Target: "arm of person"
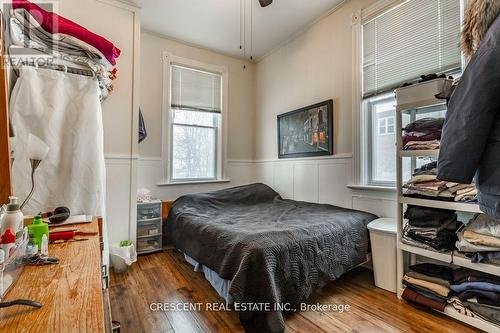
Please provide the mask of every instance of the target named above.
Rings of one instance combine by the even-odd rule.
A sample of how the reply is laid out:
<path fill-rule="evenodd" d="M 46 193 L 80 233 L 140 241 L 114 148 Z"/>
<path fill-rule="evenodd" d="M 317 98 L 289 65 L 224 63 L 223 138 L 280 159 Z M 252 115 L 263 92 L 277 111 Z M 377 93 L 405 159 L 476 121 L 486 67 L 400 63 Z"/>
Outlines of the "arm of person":
<path fill-rule="evenodd" d="M 476 173 L 493 126 L 500 109 L 500 47 L 496 46 L 480 49 L 471 60 L 450 100 L 442 135 L 438 166 L 438 178 L 442 180 L 463 183 L 470 183 Z"/>

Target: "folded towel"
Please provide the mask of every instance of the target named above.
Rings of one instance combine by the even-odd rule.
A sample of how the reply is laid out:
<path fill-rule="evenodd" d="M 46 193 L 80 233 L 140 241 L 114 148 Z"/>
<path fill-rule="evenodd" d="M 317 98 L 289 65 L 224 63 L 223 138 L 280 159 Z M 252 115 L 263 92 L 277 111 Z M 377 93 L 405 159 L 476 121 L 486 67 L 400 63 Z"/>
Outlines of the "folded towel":
<path fill-rule="evenodd" d="M 463 291 L 471 289 L 489 291 L 500 293 L 500 284 L 491 283 L 487 282 L 462 282 L 464 283 L 454 285 L 450 285 L 450 289 L 457 293 L 463 292 Z"/>
<path fill-rule="evenodd" d="M 464 230 L 461 230 L 463 231 L 457 233 L 458 240 L 455 244 L 455 246 L 459 252 L 496 252 L 500 251 L 500 247 L 495 247 L 487 246 L 483 245 L 473 244 L 467 241 L 464 237 Z"/>
<path fill-rule="evenodd" d="M 489 246 L 493 247 L 500 248 L 500 238 L 480 234 L 473 231 L 467 230 L 465 230 L 463 236 L 469 243 L 479 245 Z"/>
<path fill-rule="evenodd" d="M 437 277 L 447 281 L 453 281 L 453 270 L 451 267 L 437 264 L 429 263 L 423 263 L 410 266 L 410 270 L 429 276 Z"/>
<path fill-rule="evenodd" d="M 479 234 L 500 238 L 500 221 L 496 219 L 492 218 L 485 214 L 476 214 L 469 222 L 467 225 L 467 230 L 475 232 Z"/>
<path fill-rule="evenodd" d="M 410 271 L 405 274 L 409 277 L 426 281 L 434 283 L 449 288 L 451 282 L 437 277 L 434 277 L 423 274 L 414 271 Z"/>
<path fill-rule="evenodd" d="M 415 286 L 422 288 L 435 293 L 439 295 L 444 297 L 448 297 L 450 290 L 451 289 L 447 287 L 439 284 L 428 281 L 415 278 L 405 275 L 403 278 L 403 280 L 412 285 Z"/>
<path fill-rule="evenodd" d="M 474 298 L 478 303 L 496 306 L 500 306 L 500 293 L 494 291 L 490 291 L 477 289 L 467 289 L 457 294 L 458 298 L 463 301 L 469 301 Z"/>

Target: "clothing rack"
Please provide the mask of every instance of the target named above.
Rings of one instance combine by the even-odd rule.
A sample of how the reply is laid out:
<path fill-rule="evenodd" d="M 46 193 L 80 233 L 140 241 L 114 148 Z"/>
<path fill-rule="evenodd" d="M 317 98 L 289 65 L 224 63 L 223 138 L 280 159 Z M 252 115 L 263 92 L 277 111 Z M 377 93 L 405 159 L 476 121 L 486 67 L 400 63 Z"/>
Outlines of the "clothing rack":
<path fill-rule="evenodd" d="M 95 75 L 95 74 L 92 70 L 73 67 L 60 64 L 40 64 L 34 61 L 22 61 L 18 64 L 20 64 L 24 66 L 30 66 L 38 68 L 50 69 L 55 70 L 61 71 L 74 74 L 92 77 L 96 76 Z"/>

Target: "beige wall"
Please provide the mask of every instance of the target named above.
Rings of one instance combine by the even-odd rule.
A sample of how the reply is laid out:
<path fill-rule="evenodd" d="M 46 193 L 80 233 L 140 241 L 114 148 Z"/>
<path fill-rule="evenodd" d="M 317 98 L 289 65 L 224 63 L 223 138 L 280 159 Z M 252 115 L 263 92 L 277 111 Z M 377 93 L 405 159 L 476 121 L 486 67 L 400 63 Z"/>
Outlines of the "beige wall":
<path fill-rule="evenodd" d="M 358 9 L 367 7 L 374 0 L 351 0 L 330 15 L 316 23 L 307 31 L 280 48 L 257 64 L 256 103 L 256 159 L 277 159 L 277 134 L 276 115 L 328 99 L 334 99 L 334 154 L 352 153 L 352 75 L 353 67 L 351 14 Z"/>
<path fill-rule="evenodd" d="M 208 50 L 187 45 L 146 32 L 142 32 L 141 37 L 141 75 L 142 79 L 141 98 L 141 107 L 147 128 L 148 138 L 139 145 L 139 151 L 142 158 L 161 157 L 161 151 L 163 69 L 162 54 L 165 50 L 173 55 L 228 68 L 229 77 L 228 108 L 227 158 L 244 160 L 253 159 L 255 155 L 255 65 L 238 59 L 222 55 Z M 246 69 L 242 68 L 246 64 Z"/>

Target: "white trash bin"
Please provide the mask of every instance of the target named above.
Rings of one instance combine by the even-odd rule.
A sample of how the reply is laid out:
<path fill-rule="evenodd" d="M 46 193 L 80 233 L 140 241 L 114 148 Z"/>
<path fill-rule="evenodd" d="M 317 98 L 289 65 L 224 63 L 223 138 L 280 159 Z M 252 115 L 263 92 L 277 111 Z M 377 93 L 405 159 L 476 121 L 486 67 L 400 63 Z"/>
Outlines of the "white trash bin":
<path fill-rule="evenodd" d="M 113 268 L 116 273 L 122 273 L 127 271 L 128 267 L 137 260 L 137 255 L 134 244 L 132 244 L 125 246 L 120 246 L 119 244 L 115 245 L 111 244 L 110 247 L 110 254 L 111 264 Z"/>
<path fill-rule="evenodd" d="M 393 218 L 380 218 L 370 222 L 367 227 L 369 228 L 375 284 L 378 287 L 395 293 L 397 289 L 397 229 L 396 220 Z"/>

